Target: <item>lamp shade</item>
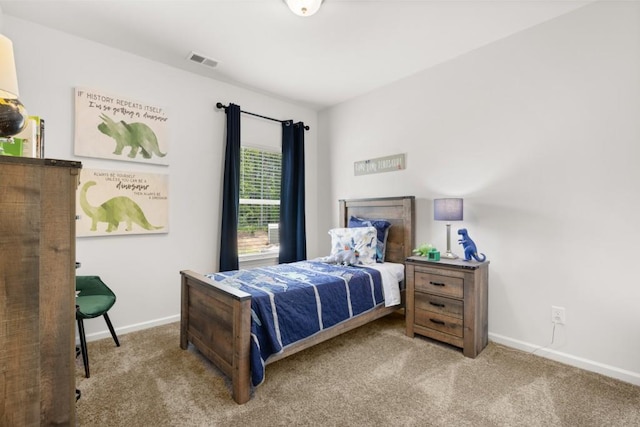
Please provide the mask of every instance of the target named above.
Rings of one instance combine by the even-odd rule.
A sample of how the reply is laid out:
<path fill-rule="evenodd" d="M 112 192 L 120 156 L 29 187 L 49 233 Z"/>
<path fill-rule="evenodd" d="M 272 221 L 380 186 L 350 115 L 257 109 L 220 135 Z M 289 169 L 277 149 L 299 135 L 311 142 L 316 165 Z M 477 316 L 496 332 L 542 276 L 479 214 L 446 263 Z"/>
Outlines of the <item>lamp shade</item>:
<path fill-rule="evenodd" d="M 323 1 L 324 0 L 284 0 L 293 13 L 299 16 L 310 16 L 316 13 L 319 9 Z"/>
<path fill-rule="evenodd" d="M 444 198 L 442 199 L 434 199 L 434 219 L 444 221 L 459 221 L 463 220 L 463 198 Z"/>
<path fill-rule="evenodd" d="M 10 39 L 0 34 L 0 98 L 9 99 L 17 99 L 19 95 L 18 85 L 13 50 L 13 45 Z"/>

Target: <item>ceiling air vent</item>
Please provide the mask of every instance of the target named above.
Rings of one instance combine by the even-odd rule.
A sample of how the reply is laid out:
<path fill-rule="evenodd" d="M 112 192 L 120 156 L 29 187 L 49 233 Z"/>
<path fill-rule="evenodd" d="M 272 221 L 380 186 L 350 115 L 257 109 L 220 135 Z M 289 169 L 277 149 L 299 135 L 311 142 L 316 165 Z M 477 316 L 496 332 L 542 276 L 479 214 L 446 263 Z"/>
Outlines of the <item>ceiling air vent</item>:
<path fill-rule="evenodd" d="M 218 64 L 218 62 L 212 59 L 200 54 L 196 53 L 192 51 L 187 58 L 192 61 L 211 68 L 215 68 Z"/>

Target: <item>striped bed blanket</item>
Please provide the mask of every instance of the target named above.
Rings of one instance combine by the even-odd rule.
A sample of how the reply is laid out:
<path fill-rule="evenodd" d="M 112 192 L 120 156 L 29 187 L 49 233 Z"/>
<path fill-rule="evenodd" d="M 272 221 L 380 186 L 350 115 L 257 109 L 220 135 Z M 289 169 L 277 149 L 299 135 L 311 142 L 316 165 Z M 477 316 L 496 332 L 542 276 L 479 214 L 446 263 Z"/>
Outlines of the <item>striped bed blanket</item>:
<path fill-rule="evenodd" d="M 269 356 L 280 352 L 289 345 L 372 309 L 384 302 L 381 274 L 376 269 L 359 266 L 346 267 L 313 261 L 303 261 L 295 263 L 283 264 L 253 269 L 222 272 L 208 275 L 211 279 L 239 289 L 252 295 L 251 350 L 251 373 L 252 383 L 255 387 L 263 382 L 265 362 Z"/>

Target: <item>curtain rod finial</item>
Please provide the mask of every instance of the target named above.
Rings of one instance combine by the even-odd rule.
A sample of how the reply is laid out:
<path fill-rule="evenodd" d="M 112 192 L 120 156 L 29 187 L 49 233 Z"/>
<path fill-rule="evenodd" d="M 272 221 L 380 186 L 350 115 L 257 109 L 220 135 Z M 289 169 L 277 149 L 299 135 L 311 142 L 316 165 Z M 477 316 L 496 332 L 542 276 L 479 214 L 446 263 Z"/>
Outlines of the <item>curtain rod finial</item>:
<path fill-rule="evenodd" d="M 226 108 L 221 102 L 217 102 L 216 105 L 217 108 L 220 109 L 226 109 Z"/>

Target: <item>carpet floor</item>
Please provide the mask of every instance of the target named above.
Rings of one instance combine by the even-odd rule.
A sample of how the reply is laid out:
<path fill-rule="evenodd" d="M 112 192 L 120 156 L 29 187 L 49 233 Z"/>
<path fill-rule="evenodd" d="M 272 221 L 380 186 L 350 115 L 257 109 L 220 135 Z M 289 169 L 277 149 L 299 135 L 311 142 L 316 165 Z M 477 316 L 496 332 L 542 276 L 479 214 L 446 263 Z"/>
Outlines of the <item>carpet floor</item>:
<path fill-rule="evenodd" d="M 76 360 L 76 382 L 83 395 L 77 403 L 78 425 L 86 426 L 341 426 L 640 426 L 640 387 L 492 343 L 475 359 L 464 358 L 460 350 L 423 338 L 409 338 L 404 335 L 404 318 L 393 314 L 326 342 L 269 365 L 264 383 L 252 392 L 252 400 L 240 406 L 231 399 L 230 386 L 222 374 L 191 346 L 186 351 L 179 348 L 179 325 L 175 323 L 120 336 L 121 347 L 117 348 L 110 338 L 88 343 L 92 377 L 85 379 L 81 356 Z"/>

